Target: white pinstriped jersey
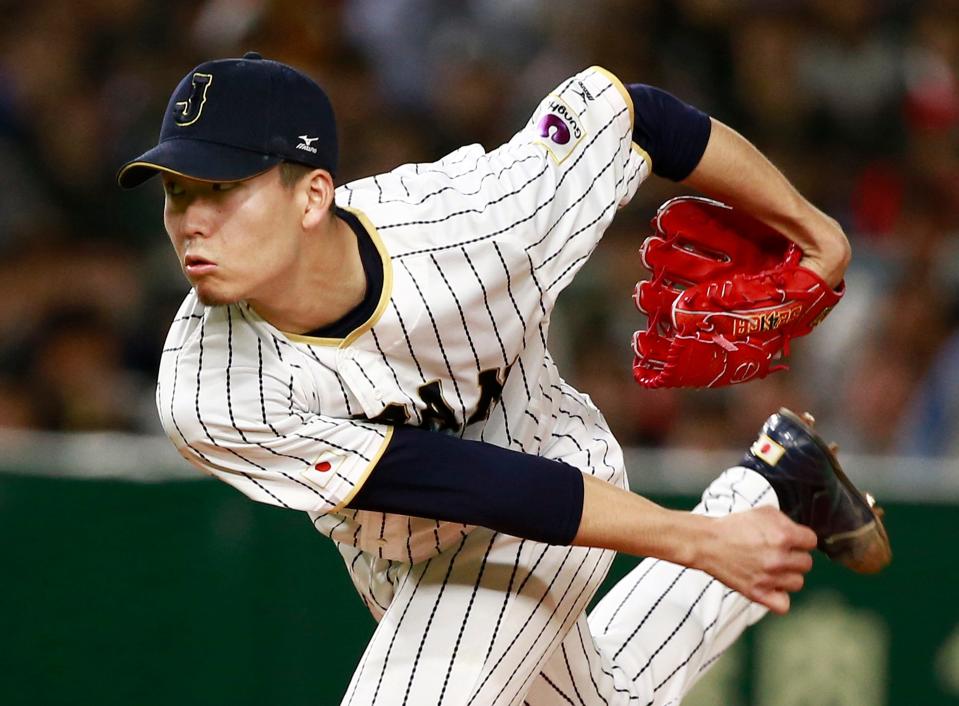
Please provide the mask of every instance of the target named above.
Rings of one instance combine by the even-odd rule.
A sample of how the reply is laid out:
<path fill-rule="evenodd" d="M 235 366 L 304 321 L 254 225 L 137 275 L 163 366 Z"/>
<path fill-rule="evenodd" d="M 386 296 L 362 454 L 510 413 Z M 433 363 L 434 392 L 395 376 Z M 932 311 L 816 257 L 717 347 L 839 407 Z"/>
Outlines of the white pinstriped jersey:
<path fill-rule="evenodd" d="M 253 499 L 308 512 L 318 529 L 342 544 L 387 558 L 417 563 L 460 539 L 465 526 L 393 515 L 344 509 L 386 449 L 394 423 L 419 425 L 557 459 L 587 447 L 585 470 L 624 485 L 620 452 L 596 408 L 561 379 L 545 347 L 553 302 L 593 251 L 616 212 L 650 173 L 649 158 L 632 141 L 632 102 L 617 79 L 595 66 L 567 80 L 540 104 L 525 127 L 506 144 L 488 153 L 479 145 L 465 146 L 433 164 L 414 164 L 337 188 L 337 204 L 353 212 L 369 232 L 382 257 L 385 285 L 372 318 L 343 339 L 323 339 L 282 333 L 244 304 L 208 308 L 188 294 L 169 333 L 160 368 L 156 400 L 164 428 L 182 454 L 202 470 L 234 486 Z"/>

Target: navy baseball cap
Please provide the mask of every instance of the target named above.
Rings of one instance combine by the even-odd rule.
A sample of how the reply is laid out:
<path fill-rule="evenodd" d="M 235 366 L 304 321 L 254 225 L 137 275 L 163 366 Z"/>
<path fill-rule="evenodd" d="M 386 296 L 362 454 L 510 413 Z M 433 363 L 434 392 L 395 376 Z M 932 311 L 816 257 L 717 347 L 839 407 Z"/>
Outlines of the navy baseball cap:
<path fill-rule="evenodd" d="M 286 64 L 265 59 L 251 51 L 241 59 L 221 59 L 202 63 L 185 76 L 172 94 L 165 112 L 157 145 L 121 167 L 117 177 L 120 186 L 126 188 L 137 186 L 161 171 L 210 182 L 239 181 L 256 175 L 285 160 L 327 170 L 335 175 L 338 153 L 334 115 L 330 101 L 323 89 L 307 76 Z"/>

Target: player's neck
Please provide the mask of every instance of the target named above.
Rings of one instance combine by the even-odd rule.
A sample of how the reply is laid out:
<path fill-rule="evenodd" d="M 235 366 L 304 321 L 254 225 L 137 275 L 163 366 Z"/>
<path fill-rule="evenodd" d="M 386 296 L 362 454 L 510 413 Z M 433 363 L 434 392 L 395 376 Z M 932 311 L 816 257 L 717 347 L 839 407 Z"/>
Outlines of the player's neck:
<path fill-rule="evenodd" d="M 335 322 L 361 303 L 366 293 L 366 279 L 355 233 L 343 219 L 334 216 L 320 229 L 307 235 L 302 256 L 288 279 L 267 296 L 249 300 L 250 304 L 263 319 L 282 331 L 297 334 L 307 333 Z"/>

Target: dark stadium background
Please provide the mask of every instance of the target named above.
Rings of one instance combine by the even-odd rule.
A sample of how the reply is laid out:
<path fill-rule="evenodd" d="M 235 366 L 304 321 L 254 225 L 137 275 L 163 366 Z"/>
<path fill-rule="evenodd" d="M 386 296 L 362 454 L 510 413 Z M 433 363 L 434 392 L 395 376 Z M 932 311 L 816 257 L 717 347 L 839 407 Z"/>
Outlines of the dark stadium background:
<path fill-rule="evenodd" d="M 842 222 L 854 247 L 846 300 L 813 335 L 793 343 L 792 371 L 738 388 L 701 392 L 641 391 L 630 383 L 630 334 L 644 323 L 629 299 L 641 269 L 636 251 L 657 205 L 683 189 L 652 178 L 618 217 L 598 252 L 561 299 L 553 321 L 552 350 L 567 378 L 593 397 L 630 453 L 633 486 L 673 505 L 688 505 L 707 465 L 733 464 L 764 418 L 780 404 L 813 411 L 825 433 L 840 441 L 852 475 L 886 501 L 896 560 L 888 573 L 874 579 L 846 576 L 820 560 L 791 617 L 765 620 L 720 664 L 693 704 L 959 704 L 959 577 L 953 544 L 959 532 L 959 3 L 954 0 L 463 0 L 222 0 L 151 2 L 144 0 L 0 0 L 0 578 L 0 704 L 337 703 L 372 626 L 332 551 L 299 515 L 254 505 L 227 488 L 198 478 L 162 442 L 153 407 L 154 375 L 165 331 L 186 288 L 162 229 L 159 186 L 124 193 L 113 185 L 117 166 L 154 142 L 168 93 L 183 74 L 204 59 L 252 50 L 305 68 L 330 91 L 340 124 L 341 183 L 411 161 L 430 161 L 466 142 L 495 146 L 519 127 L 540 98 L 565 76 L 589 64 L 601 64 L 623 78 L 662 86 L 728 123 L 755 141 L 811 200 Z"/>

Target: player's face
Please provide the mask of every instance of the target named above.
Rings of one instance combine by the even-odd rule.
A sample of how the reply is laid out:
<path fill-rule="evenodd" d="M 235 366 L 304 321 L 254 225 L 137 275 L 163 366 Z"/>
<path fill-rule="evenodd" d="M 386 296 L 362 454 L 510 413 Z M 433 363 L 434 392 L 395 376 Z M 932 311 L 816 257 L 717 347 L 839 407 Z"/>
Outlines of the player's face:
<path fill-rule="evenodd" d="M 278 169 L 274 169 L 241 182 L 210 183 L 170 174 L 163 174 L 165 194 L 164 223 L 184 272 L 204 305 L 222 305 L 248 299 L 269 298 L 271 292 L 281 287 L 285 277 L 296 265 L 299 254 L 298 247 L 302 209 L 297 215 L 295 194 L 281 183 Z"/>

